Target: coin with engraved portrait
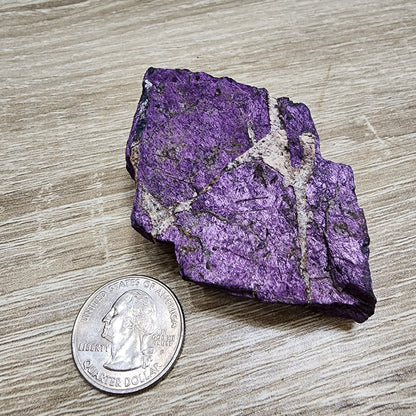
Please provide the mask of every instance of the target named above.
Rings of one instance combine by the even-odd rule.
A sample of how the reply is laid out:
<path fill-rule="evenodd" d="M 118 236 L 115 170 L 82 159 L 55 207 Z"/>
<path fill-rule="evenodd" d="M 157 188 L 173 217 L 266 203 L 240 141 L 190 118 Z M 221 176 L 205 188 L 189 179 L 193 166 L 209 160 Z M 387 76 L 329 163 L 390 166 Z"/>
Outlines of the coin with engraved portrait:
<path fill-rule="evenodd" d="M 116 279 L 107 283 L 92 294 L 80 310 L 74 325 L 72 337 L 72 352 L 77 368 L 86 380 L 98 389 L 112 393 L 131 393 L 145 389 L 160 380 L 174 364 L 181 350 L 184 336 L 184 316 L 178 300 L 168 287 L 156 279 L 145 276 L 134 275 Z"/>

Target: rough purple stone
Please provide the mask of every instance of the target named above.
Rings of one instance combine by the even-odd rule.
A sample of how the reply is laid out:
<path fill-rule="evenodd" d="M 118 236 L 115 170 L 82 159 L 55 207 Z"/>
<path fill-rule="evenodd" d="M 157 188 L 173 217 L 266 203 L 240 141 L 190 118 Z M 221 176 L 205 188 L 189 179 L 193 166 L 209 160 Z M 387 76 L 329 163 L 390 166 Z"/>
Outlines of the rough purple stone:
<path fill-rule="evenodd" d="M 137 189 L 131 218 L 133 227 L 150 240 L 172 242 L 182 277 L 200 284 L 215 286 L 234 294 L 266 301 L 308 305 L 322 312 L 363 322 L 373 314 L 376 301 L 372 289 L 368 263 L 369 239 L 364 215 L 357 203 L 351 167 L 324 160 L 320 154 L 318 134 L 306 105 L 293 103 L 287 98 L 271 99 L 266 90 L 240 84 L 229 78 L 214 78 L 206 74 L 187 71 L 150 68 L 145 74 L 142 93 L 126 149 L 127 169 L 136 181 Z"/>

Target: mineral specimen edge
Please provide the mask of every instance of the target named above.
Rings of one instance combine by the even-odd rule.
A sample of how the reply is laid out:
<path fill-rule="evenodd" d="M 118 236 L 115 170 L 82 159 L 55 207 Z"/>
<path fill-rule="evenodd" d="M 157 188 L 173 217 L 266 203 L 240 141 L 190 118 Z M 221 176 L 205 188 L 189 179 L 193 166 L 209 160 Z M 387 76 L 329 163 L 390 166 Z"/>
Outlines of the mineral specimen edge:
<path fill-rule="evenodd" d="M 374 313 L 376 300 L 372 290 L 368 258 L 369 237 L 363 212 L 357 202 L 351 167 L 323 159 L 320 153 L 318 136 L 308 108 L 303 104 L 295 104 L 287 98 L 271 99 L 265 89 L 241 84 L 229 78 L 215 78 L 203 72 L 149 68 L 144 77 L 142 92 L 126 148 L 127 169 L 136 182 L 136 193 L 131 217 L 133 227 L 150 240 L 174 243 L 180 273 L 183 278 L 200 284 L 218 287 L 233 294 L 271 302 L 306 305 L 321 312 L 362 322 Z"/>

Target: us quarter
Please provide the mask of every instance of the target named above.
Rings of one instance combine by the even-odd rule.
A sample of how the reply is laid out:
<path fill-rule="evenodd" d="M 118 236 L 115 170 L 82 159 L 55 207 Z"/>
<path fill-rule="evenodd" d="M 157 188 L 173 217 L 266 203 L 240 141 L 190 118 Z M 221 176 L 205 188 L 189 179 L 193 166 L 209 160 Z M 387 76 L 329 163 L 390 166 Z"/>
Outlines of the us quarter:
<path fill-rule="evenodd" d="M 90 296 L 81 309 L 74 324 L 72 336 L 72 352 L 75 363 L 79 371 L 86 380 L 98 389 L 111 393 L 125 394 L 142 390 L 152 385 L 161 379 L 173 365 L 180 353 L 184 337 L 184 316 L 178 300 L 168 287 L 154 278 L 138 275 L 119 278 L 109 282 L 97 290 Z"/>

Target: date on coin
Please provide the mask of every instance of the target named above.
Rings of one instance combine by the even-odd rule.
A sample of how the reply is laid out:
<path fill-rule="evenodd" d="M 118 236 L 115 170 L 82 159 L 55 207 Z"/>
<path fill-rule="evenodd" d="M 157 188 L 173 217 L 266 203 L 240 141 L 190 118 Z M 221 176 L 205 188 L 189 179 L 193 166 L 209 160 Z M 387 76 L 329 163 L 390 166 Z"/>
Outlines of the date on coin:
<path fill-rule="evenodd" d="M 140 391 L 159 381 L 171 368 L 180 353 L 184 336 L 184 316 L 178 300 L 168 287 L 154 278 L 138 275 L 134 275 L 116 279 L 107 283 L 92 294 L 81 309 L 74 324 L 72 336 L 72 352 L 76 366 L 85 379 L 95 387 L 106 392 L 123 394 Z"/>

